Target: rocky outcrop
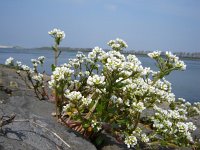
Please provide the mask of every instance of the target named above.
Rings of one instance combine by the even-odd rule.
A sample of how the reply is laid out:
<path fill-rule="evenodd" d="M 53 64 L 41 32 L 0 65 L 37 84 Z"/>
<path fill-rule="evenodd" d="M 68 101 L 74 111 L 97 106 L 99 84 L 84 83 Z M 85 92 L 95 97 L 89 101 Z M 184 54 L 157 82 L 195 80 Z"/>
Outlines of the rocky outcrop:
<path fill-rule="evenodd" d="M 27 89 L 23 82 L 18 77 L 16 73 L 15 75 L 15 70 L 0 66 L 0 116 L 4 116 L 5 119 L 9 117 L 11 114 L 15 114 L 16 116 L 13 122 L 2 127 L 2 131 L 0 133 L 0 150 L 18 150 L 16 149 L 25 150 L 66 150 L 70 149 L 75 150 L 96 150 L 95 146 L 70 129 L 64 126 L 57 122 L 56 118 L 52 117 L 51 113 L 54 111 L 54 104 L 48 101 L 40 101 L 35 98 L 33 91 Z"/>

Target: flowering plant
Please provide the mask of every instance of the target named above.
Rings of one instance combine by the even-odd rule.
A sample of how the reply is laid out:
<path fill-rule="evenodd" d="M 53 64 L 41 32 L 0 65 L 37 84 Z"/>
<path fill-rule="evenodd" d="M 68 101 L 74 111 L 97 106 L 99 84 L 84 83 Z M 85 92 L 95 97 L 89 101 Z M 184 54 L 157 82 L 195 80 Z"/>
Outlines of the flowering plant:
<path fill-rule="evenodd" d="M 186 64 L 170 52 L 166 52 L 163 56 L 159 50 L 148 54 L 148 56 L 155 60 L 159 71 L 154 71 L 147 67 L 143 67 L 138 59 L 135 55 L 124 56 L 121 51 L 129 46 L 123 40 L 119 39 L 109 41 L 108 44 L 113 50 L 106 52 L 97 46 L 87 56 L 79 52 L 74 59 L 70 59 L 68 63 L 57 67 L 57 60 L 60 54 L 58 47 L 60 43 L 65 36 L 64 32 L 58 29 L 54 29 L 48 33 L 55 39 L 55 45 L 53 49 L 55 53 L 55 63 L 52 69 L 51 79 L 48 86 L 55 92 L 56 108 L 56 114 L 68 126 L 81 133 L 85 138 L 94 139 L 103 131 L 111 133 L 118 141 L 122 141 L 126 144 L 128 148 L 137 146 L 141 143 L 145 144 L 150 147 L 161 145 L 176 147 L 192 146 L 195 142 L 191 133 L 197 128 L 193 123 L 189 121 L 189 117 L 200 115 L 200 103 L 194 103 L 193 105 L 181 98 L 176 99 L 171 90 L 171 83 L 164 78 L 174 70 L 186 70 Z M 38 98 L 43 99 L 48 98 L 45 87 L 44 73 L 38 73 L 38 65 L 43 65 L 44 61 L 43 56 L 36 59 L 32 59 L 33 69 L 17 61 L 16 65 L 13 58 L 8 58 L 4 64 L 14 66 L 18 69 L 17 73 L 25 82 L 29 88 L 33 88 Z M 20 69 L 26 72 L 26 77 L 22 76 Z"/>
<path fill-rule="evenodd" d="M 14 58 L 12 57 L 9 57 L 7 60 L 6 58 L 5 65 L 13 66 L 14 64 Z"/>
<path fill-rule="evenodd" d="M 28 88 L 30 89 L 34 89 L 36 96 L 39 100 L 49 99 L 48 95 L 46 91 L 46 87 L 47 87 L 45 83 L 44 75 L 45 71 L 42 72 L 44 73 L 40 73 L 38 70 L 38 66 L 39 64 L 42 68 L 43 66 L 44 61 L 45 57 L 43 56 L 41 56 L 36 59 L 31 59 L 32 65 L 33 63 L 33 68 L 28 67 L 30 66 L 24 65 L 21 63 L 23 62 L 17 61 L 15 63 L 14 58 L 8 58 L 5 62 L 6 65 L 13 66 L 17 69 L 16 73 L 18 74 L 25 83 Z M 21 75 L 25 72 L 26 75 Z M 21 72 L 22 71 L 24 72 Z"/>
<path fill-rule="evenodd" d="M 54 29 L 48 32 L 48 34 L 52 36 L 54 38 L 54 42 L 55 42 L 54 46 L 52 46 L 52 48 L 54 51 L 54 65 L 57 66 L 57 62 L 58 58 L 61 53 L 61 51 L 59 51 L 58 47 L 61 41 L 65 38 L 65 34 L 64 31 L 59 30 L 61 29 L 54 28 Z"/>
<path fill-rule="evenodd" d="M 187 146 L 193 143 L 191 132 L 196 129 L 195 125 L 191 122 L 187 121 L 188 117 L 194 115 L 199 115 L 200 109 L 199 102 L 193 106 L 187 102 L 186 104 L 182 99 L 175 100 L 175 96 L 171 91 L 171 83 L 167 81 L 164 77 L 168 75 L 175 70 L 186 70 L 186 64 L 170 52 L 166 52 L 166 56 L 160 56 L 161 52 L 157 51 L 147 54 L 156 61 L 159 71 L 156 72 L 147 67 L 143 67 L 138 59 L 135 55 L 129 55 L 126 57 L 120 53 L 127 45 L 124 41 L 120 39 L 112 40 L 107 44 L 113 49 L 107 52 L 96 46 L 86 57 L 83 53 L 78 53 L 75 59 L 70 59 L 68 64 L 64 64 L 56 68 L 52 75 L 49 84 L 52 89 L 58 91 L 58 95 L 63 98 L 58 105 L 60 113 L 62 113 L 62 121 L 66 120 L 67 125 L 83 134 L 85 137 L 92 138 L 104 130 L 111 132 L 118 140 L 123 141 L 129 148 L 134 147 L 139 143 L 145 143 L 150 146 L 157 144 L 161 144 L 169 146 Z M 165 110 L 161 105 L 165 104 Z"/>

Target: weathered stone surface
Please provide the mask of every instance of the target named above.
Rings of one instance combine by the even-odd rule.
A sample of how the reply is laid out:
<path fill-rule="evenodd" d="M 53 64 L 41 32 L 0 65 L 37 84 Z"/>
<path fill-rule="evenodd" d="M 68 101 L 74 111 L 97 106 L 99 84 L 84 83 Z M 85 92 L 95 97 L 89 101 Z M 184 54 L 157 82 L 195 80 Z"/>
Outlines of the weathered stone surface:
<path fill-rule="evenodd" d="M 56 118 L 52 117 L 51 114 L 54 110 L 54 104 L 50 102 L 46 101 L 40 101 L 36 99 L 33 92 L 29 90 L 27 90 L 23 82 L 18 77 L 15 73 L 15 70 L 7 68 L 0 66 L 0 78 L 2 86 L 0 90 L 0 115 L 6 115 L 17 114 L 14 122 L 3 127 L 3 133 L 0 133 L 0 150 L 69 150 L 96 150 L 95 146 L 88 141 L 84 139 L 70 129 L 64 126 L 57 122 Z M 66 142 L 70 146 L 68 146 L 61 141 L 56 135 L 57 135 Z M 7 88 L 11 90 L 11 94 L 6 93 Z M 12 81 L 16 86 L 9 86 Z"/>

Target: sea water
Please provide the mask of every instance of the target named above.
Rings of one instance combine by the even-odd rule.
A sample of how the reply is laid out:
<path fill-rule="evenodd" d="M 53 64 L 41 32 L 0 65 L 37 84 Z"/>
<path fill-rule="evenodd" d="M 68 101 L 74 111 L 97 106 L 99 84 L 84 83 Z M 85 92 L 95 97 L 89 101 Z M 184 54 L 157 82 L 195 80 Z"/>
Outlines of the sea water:
<path fill-rule="evenodd" d="M 172 90 L 176 96 L 176 98 L 181 97 L 191 102 L 200 101 L 200 60 L 192 60 L 186 59 L 188 60 L 183 60 L 187 66 L 186 70 L 184 71 L 175 71 L 168 76 L 166 77 L 172 84 Z M 27 65 L 31 67 L 32 66 L 31 59 L 36 58 L 40 56 L 44 56 L 46 57 L 45 61 L 44 68 L 45 69 L 47 74 L 51 74 L 51 65 L 54 61 L 54 55 L 53 51 L 49 50 L 33 49 L 16 49 L 12 48 L 8 49 L 4 49 L 0 48 L 0 64 L 4 64 L 6 59 L 10 57 L 12 57 L 16 60 L 21 61 L 22 63 Z M 77 53 L 77 51 L 63 51 L 60 56 L 58 62 L 60 64 L 67 63 L 70 58 L 74 58 Z M 147 57 L 138 56 L 139 60 L 141 61 L 143 66 L 148 67 L 150 67 L 152 70 L 156 70 L 155 61 Z"/>

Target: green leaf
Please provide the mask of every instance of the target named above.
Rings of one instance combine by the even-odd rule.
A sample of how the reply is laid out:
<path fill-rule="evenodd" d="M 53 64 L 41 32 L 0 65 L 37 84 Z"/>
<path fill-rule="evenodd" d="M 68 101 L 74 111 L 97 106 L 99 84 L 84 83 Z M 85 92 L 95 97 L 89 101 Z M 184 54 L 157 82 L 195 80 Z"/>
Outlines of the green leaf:
<path fill-rule="evenodd" d="M 177 107 L 176 106 L 175 103 L 172 103 L 168 106 L 173 110 Z"/>
<path fill-rule="evenodd" d="M 85 128 L 87 128 L 91 125 L 86 123 L 82 126 Z"/>
<path fill-rule="evenodd" d="M 120 124 L 126 124 L 127 121 L 125 120 L 118 120 L 116 121 Z"/>
<path fill-rule="evenodd" d="M 115 89 L 118 89 L 123 87 L 128 84 L 120 83 L 116 83 L 115 85 Z"/>
<path fill-rule="evenodd" d="M 103 109 L 103 105 L 102 104 L 98 104 L 96 108 L 96 109 L 98 113 L 98 114 L 102 114 Z"/>
<path fill-rule="evenodd" d="M 53 64 L 51 66 L 52 72 L 55 71 L 56 66 Z"/>

